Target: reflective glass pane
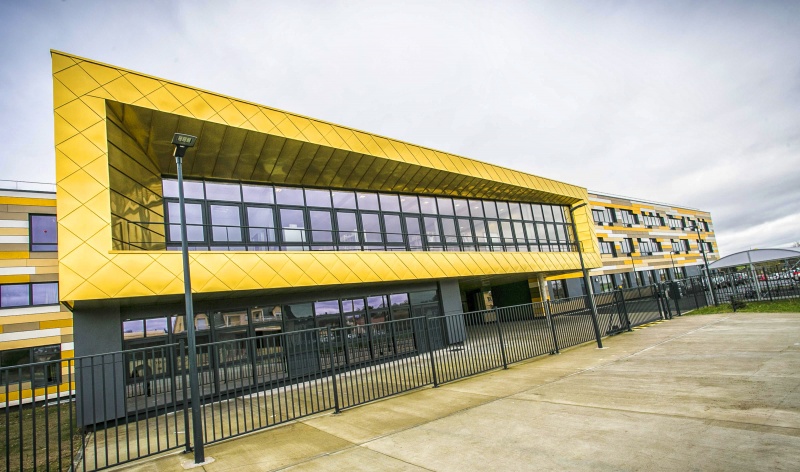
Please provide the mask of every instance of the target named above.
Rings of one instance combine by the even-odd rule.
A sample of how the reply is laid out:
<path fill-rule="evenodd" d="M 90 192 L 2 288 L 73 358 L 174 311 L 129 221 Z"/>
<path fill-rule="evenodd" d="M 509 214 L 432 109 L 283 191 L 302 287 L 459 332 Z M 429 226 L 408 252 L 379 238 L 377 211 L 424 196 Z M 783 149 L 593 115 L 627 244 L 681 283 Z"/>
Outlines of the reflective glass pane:
<path fill-rule="evenodd" d="M 306 242 L 305 230 L 305 223 L 303 217 L 303 210 L 282 208 L 280 211 L 281 236 L 284 243 L 299 243 Z"/>
<path fill-rule="evenodd" d="M 341 327 L 339 301 L 337 300 L 328 300 L 326 301 L 319 301 L 314 303 L 314 307 L 317 327 L 323 329 L 320 333 L 320 340 L 323 342 L 327 342 L 332 340 L 331 338 L 333 334 L 329 329 Z"/>
<path fill-rule="evenodd" d="M 497 212 L 496 208 L 495 203 L 494 201 L 483 201 L 484 212 L 486 217 L 489 218 L 497 218 Z"/>
<path fill-rule="evenodd" d="M 513 225 L 514 227 L 515 239 L 517 243 L 525 243 L 525 235 L 522 222 L 514 222 Z"/>
<path fill-rule="evenodd" d="M 419 213 L 419 204 L 418 200 L 416 196 L 408 195 L 401 195 L 400 199 L 402 211 L 408 213 Z"/>
<path fill-rule="evenodd" d="M 273 186 L 268 186 L 242 185 L 243 200 L 246 202 L 269 204 L 274 204 Z"/>
<path fill-rule="evenodd" d="M 395 212 L 399 212 L 400 208 L 399 197 L 393 194 L 380 194 L 379 197 L 381 210 L 385 212 L 388 211 Z"/>
<path fill-rule="evenodd" d="M 332 220 L 330 211 L 312 210 L 309 213 L 310 224 L 312 229 L 311 238 L 312 242 L 333 242 Z"/>
<path fill-rule="evenodd" d="M 381 323 L 389 321 L 389 313 L 387 301 L 387 297 L 383 295 L 379 296 L 372 296 L 367 298 L 367 305 L 369 312 L 371 323 Z"/>
<path fill-rule="evenodd" d="M 453 216 L 455 213 L 452 199 L 447 197 L 437 197 L 436 199 L 438 207 L 438 214 L 446 216 Z"/>
<path fill-rule="evenodd" d="M 224 241 L 237 242 L 242 240 L 240 213 L 240 207 L 229 205 L 210 205 L 210 215 L 212 227 L 212 235 L 213 241 L 220 242 Z"/>
<path fill-rule="evenodd" d="M 458 244 L 457 232 L 456 228 L 455 219 L 451 218 L 441 218 L 442 228 L 442 232 L 445 238 L 445 242 L 449 244 Z"/>
<path fill-rule="evenodd" d="M 548 205 L 542 205 L 542 209 L 544 214 L 544 221 L 548 222 L 552 222 L 554 221 L 553 217 L 552 206 Z"/>
<path fill-rule="evenodd" d="M 511 202 L 510 204 L 509 202 L 509 207 L 511 218 L 515 220 L 521 220 L 522 218 L 522 214 L 520 204 L 515 202 Z"/>
<path fill-rule="evenodd" d="M 373 193 L 359 192 L 357 194 L 358 210 L 367 210 L 378 211 L 379 209 L 378 198 L 377 194 Z"/>
<path fill-rule="evenodd" d="M 383 216 L 386 235 L 386 242 L 395 242 L 399 243 L 403 242 L 403 237 L 400 219 L 400 215 L 385 215 Z"/>
<path fill-rule="evenodd" d="M 492 243 L 497 243 L 501 242 L 500 237 L 500 230 L 498 222 L 494 220 L 490 220 L 486 222 L 489 236 Z"/>
<path fill-rule="evenodd" d="M 30 215 L 30 247 L 31 251 L 57 251 L 57 227 L 55 215 Z"/>
<path fill-rule="evenodd" d="M 476 238 L 476 242 L 480 244 L 484 244 L 488 243 L 487 232 L 485 222 L 485 220 L 473 219 L 474 232 Z"/>
<path fill-rule="evenodd" d="M 305 189 L 306 205 L 312 207 L 319 207 L 330 208 L 332 204 L 330 192 L 329 190 L 311 189 Z"/>
<path fill-rule="evenodd" d="M 412 307 L 413 316 L 418 317 L 434 317 L 440 315 L 439 304 L 439 299 L 437 291 L 433 290 L 431 291 L 413 292 L 409 294 L 411 307 Z"/>
<path fill-rule="evenodd" d="M 540 243 L 547 243 L 548 239 L 545 227 L 546 226 L 542 223 L 536 223 L 536 230 L 539 244 Z"/>
<path fill-rule="evenodd" d="M 382 242 L 382 237 L 381 233 L 379 217 L 377 213 L 361 213 L 362 226 L 364 234 L 364 242 Z"/>
<path fill-rule="evenodd" d="M 436 203 L 435 198 L 431 197 L 419 197 L 420 207 L 420 212 L 426 214 L 437 214 Z"/>
<path fill-rule="evenodd" d="M 531 205 L 527 203 L 523 203 L 519 206 L 521 206 L 522 215 L 523 219 L 527 221 L 531 221 L 533 218 L 533 213 L 531 207 Z"/>
<path fill-rule="evenodd" d="M 42 283 L 32 284 L 32 296 L 34 305 L 57 304 L 59 303 L 58 294 L 58 282 L 52 283 Z"/>
<path fill-rule="evenodd" d="M 195 203 L 185 203 L 186 214 L 187 234 L 187 240 L 191 242 L 205 241 L 203 225 L 204 221 L 202 209 L 202 205 Z M 170 241 L 181 241 L 179 204 L 176 202 L 168 202 L 168 213 L 170 224 Z"/>
<path fill-rule="evenodd" d="M 427 239 L 428 243 L 437 243 L 441 242 L 438 221 L 438 219 L 434 217 L 425 217 L 424 220 L 425 228 L 425 232 Z"/>
<path fill-rule="evenodd" d="M 502 219 L 509 219 L 510 217 L 509 206 L 507 202 L 500 201 L 502 202 L 495 202 L 497 203 L 497 207 L 498 217 Z"/>
<path fill-rule="evenodd" d="M 343 299 L 342 304 L 344 327 L 356 328 L 352 330 L 349 330 L 348 333 L 355 337 L 360 338 L 366 336 L 366 329 L 362 327 L 366 326 L 366 306 L 363 298 L 355 299 Z M 354 357 L 359 360 L 369 357 L 368 352 L 365 357 L 357 344 L 354 350 Z"/>
<path fill-rule="evenodd" d="M 557 225 L 555 226 L 557 237 L 559 242 L 567 242 L 567 239 L 565 227 L 562 225 Z"/>
<path fill-rule="evenodd" d="M 30 305 L 29 290 L 29 284 L 9 284 L 0 286 L 0 307 L 6 307 L 25 306 Z"/>
<path fill-rule="evenodd" d="M 356 214 L 353 212 L 338 211 L 337 214 L 337 224 L 338 228 L 339 242 L 357 244 L 359 243 L 358 232 L 358 228 L 356 218 Z"/>
<path fill-rule="evenodd" d="M 299 188 L 283 187 L 276 187 L 275 192 L 276 200 L 277 204 L 303 206 L 304 204 L 304 198 L 303 189 Z"/>
<path fill-rule="evenodd" d="M 168 325 L 166 316 L 165 317 L 157 318 L 149 319 L 145 320 L 145 325 L 146 337 L 151 337 L 166 336 L 168 332 Z"/>
<path fill-rule="evenodd" d="M 479 200 L 468 200 L 469 204 L 471 216 L 475 218 L 480 218 L 484 217 L 484 214 L 482 202 Z"/>
<path fill-rule="evenodd" d="M 527 237 L 527 241 L 531 243 L 536 243 L 537 241 L 535 232 L 534 225 L 533 223 L 525 223 L 525 229 Z"/>
<path fill-rule="evenodd" d="M 508 244 L 514 242 L 511 222 L 507 221 L 502 221 L 501 224 L 502 235 L 504 242 Z"/>
<path fill-rule="evenodd" d="M 125 340 L 129 339 L 144 338 L 144 320 L 125 320 L 122 327 L 123 331 L 123 337 Z"/>
<path fill-rule="evenodd" d="M 405 220 L 406 227 L 406 231 L 408 234 L 408 243 L 410 250 L 422 250 L 421 229 L 420 223 L 418 217 L 406 217 Z"/>
<path fill-rule="evenodd" d="M 203 186 L 203 182 L 199 181 L 188 181 L 184 180 L 184 197 L 188 199 L 204 199 L 205 197 Z M 167 179 L 162 180 L 163 188 L 163 196 L 166 197 L 179 198 L 178 188 L 178 184 L 177 180 Z"/>
<path fill-rule="evenodd" d="M 563 222 L 565 221 L 564 214 L 564 207 L 558 206 L 552 206 L 552 208 L 554 216 L 554 220 L 557 222 Z"/>
<path fill-rule="evenodd" d="M 206 199 L 209 200 L 228 201 L 237 202 L 241 201 L 241 192 L 239 184 L 209 182 L 205 182 L 206 192 Z"/>
<path fill-rule="evenodd" d="M 458 231 L 461 238 L 464 243 L 472 243 L 473 241 L 472 228 L 469 219 L 463 218 L 458 218 Z"/>
<path fill-rule="evenodd" d="M 350 209 L 356 209 L 356 202 L 355 193 L 350 191 L 332 191 L 333 203 L 334 208 Z"/>
<path fill-rule="evenodd" d="M 453 199 L 454 207 L 456 216 L 462 216 L 469 217 L 469 204 L 467 200 L 461 199 Z"/>
<path fill-rule="evenodd" d="M 247 211 L 249 227 L 249 237 L 251 242 L 275 242 L 275 227 L 272 209 L 263 207 L 247 207 Z"/>
<path fill-rule="evenodd" d="M 544 221 L 544 219 L 542 205 L 538 204 L 533 204 L 532 207 L 534 216 L 534 220 L 538 222 L 540 221 Z"/>
<path fill-rule="evenodd" d="M 309 329 L 314 327 L 313 308 L 313 303 L 296 303 L 298 304 L 286 305 L 283 308 L 282 315 L 285 321 L 287 331 L 295 331 L 305 329 Z"/>

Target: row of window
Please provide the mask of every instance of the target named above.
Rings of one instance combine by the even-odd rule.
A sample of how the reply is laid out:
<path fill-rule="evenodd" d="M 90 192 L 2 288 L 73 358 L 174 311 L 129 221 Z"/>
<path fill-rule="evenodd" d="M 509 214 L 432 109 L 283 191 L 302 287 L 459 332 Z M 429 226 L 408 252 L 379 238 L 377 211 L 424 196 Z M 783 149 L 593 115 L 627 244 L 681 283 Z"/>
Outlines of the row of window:
<path fill-rule="evenodd" d="M 47 282 L 45 283 L 33 283 L 11 284 L 0 285 L 0 308 L 19 307 L 41 305 L 59 304 L 58 287 L 58 282 Z"/>
<path fill-rule="evenodd" d="M 573 237 L 567 207 L 521 203 L 346 191 L 293 188 L 190 181 L 193 197 L 212 197 L 217 200 L 186 200 L 187 239 L 193 249 L 226 250 L 320 250 L 545 251 L 549 252 L 572 251 Z M 175 249 L 180 245 L 179 204 L 172 196 L 175 192 L 171 180 L 164 181 L 168 247 Z"/>
<path fill-rule="evenodd" d="M 600 253 L 614 256 L 631 254 L 634 250 L 632 238 L 624 238 L 619 243 L 619 252 L 613 242 L 604 240 L 603 238 L 599 238 L 599 243 Z M 639 238 L 638 241 L 639 252 L 643 254 L 651 254 L 655 252 L 662 252 L 662 244 L 655 239 L 649 238 Z M 672 252 L 677 253 L 689 253 L 690 249 L 689 240 L 683 239 L 672 239 L 670 242 Z M 698 251 L 703 251 L 707 253 L 713 252 L 713 243 L 697 240 L 698 247 Z"/>
<path fill-rule="evenodd" d="M 564 223 L 570 223 L 568 207 L 559 205 L 535 204 L 514 202 L 398 194 L 290 187 L 277 187 L 270 185 L 256 185 L 186 180 L 184 184 L 184 195 L 185 199 L 225 202 L 325 208 L 450 216 Z M 178 199 L 177 180 L 163 179 L 163 197 Z"/>
<path fill-rule="evenodd" d="M 7 385 L 11 388 L 33 381 L 34 386 L 41 386 L 59 383 L 61 367 L 59 362 L 49 362 L 61 359 L 61 345 L 51 345 L 28 348 L 0 351 L 0 367 L 9 369 L 0 369 L 0 385 Z M 33 366 L 21 367 L 32 363 L 45 363 Z"/>
<path fill-rule="evenodd" d="M 431 317 L 440 315 L 438 293 L 436 290 L 345 298 L 279 305 L 258 306 L 233 310 L 194 314 L 198 344 L 316 328 L 356 327 L 377 323 L 414 317 Z M 170 317 L 139 319 L 127 319 L 122 322 L 123 337 L 126 349 L 174 342 L 185 334 L 186 328 L 183 314 Z"/>
<path fill-rule="evenodd" d="M 652 227 L 668 226 L 674 229 L 694 229 L 695 225 L 699 225 L 700 229 L 706 232 L 710 232 L 710 226 L 708 222 L 704 220 L 693 220 L 689 218 L 670 215 L 661 216 L 653 213 L 643 212 L 637 215 L 630 210 L 608 208 L 605 207 L 592 209 L 592 213 L 595 223 L 602 224 L 607 224 L 620 223 L 626 225 L 631 225 L 641 224 Z"/>
<path fill-rule="evenodd" d="M 625 288 L 631 288 L 637 286 L 642 287 L 671 280 L 679 280 L 687 277 L 687 271 L 685 267 L 677 267 L 674 272 L 671 268 L 663 269 L 659 269 L 613 274 L 608 274 L 591 277 L 599 288 L 599 292 L 605 292 L 614 290 L 620 287 Z M 579 279 L 581 292 L 574 294 L 569 293 L 569 287 L 566 280 L 549 281 L 548 284 L 551 290 L 552 298 L 556 300 L 580 295 L 585 293 L 585 285 L 582 279 Z"/>

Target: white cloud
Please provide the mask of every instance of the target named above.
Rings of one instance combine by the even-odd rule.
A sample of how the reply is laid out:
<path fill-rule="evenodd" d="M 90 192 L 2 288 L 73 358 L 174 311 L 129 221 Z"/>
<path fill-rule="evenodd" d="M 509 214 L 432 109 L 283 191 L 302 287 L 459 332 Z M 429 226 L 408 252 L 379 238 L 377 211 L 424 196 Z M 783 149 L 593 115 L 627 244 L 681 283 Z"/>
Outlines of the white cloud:
<path fill-rule="evenodd" d="M 97 2 L 5 2 L 0 7 L 0 85 L 3 89 L 0 170 L 3 178 L 46 181 L 54 178 L 49 48 L 59 49 L 222 93 L 607 192 L 687 205 L 711 211 L 723 253 L 778 241 L 799 239 L 800 123 L 800 3 L 598 2 L 401 2 Z"/>

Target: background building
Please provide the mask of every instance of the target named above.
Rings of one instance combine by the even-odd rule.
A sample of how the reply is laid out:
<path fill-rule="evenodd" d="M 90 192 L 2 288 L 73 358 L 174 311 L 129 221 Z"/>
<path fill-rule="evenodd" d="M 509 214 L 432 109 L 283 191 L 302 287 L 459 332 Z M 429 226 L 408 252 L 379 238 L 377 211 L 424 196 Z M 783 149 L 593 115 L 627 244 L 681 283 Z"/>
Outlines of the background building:
<path fill-rule="evenodd" d="M 710 213 L 698 209 L 595 192 L 589 192 L 589 198 L 603 267 L 591 269 L 590 273 L 594 292 L 601 292 L 620 287 L 634 287 L 699 275 L 704 266 L 703 251 L 710 263 L 719 258 L 719 254 Z M 550 278 L 549 286 L 552 297 L 559 298 L 581 295 L 585 293 L 580 274 L 568 274 Z"/>
<path fill-rule="evenodd" d="M 22 182 L 0 181 L 0 366 L 6 367 L 70 357 L 73 356 L 72 314 L 59 304 L 56 209 L 55 185 Z M 27 370 L 23 372 L 7 371 L 0 383 L 10 385 L 9 399 L 4 391 L 0 393 L 0 404 L 17 401 L 21 385 L 24 398 L 30 398 L 32 381 L 37 388 L 51 387 L 60 381 L 59 372 L 42 369 Z"/>

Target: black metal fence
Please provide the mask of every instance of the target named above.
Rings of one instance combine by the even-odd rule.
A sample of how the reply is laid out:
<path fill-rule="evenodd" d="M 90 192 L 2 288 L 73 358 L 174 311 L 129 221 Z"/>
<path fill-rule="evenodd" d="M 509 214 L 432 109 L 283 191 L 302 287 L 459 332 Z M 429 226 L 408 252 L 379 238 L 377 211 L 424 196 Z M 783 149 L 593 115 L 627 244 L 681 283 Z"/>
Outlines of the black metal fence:
<path fill-rule="evenodd" d="M 596 341 L 591 305 L 588 296 L 434 317 L 415 317 L 355 326 L 319 328 L 197 345 L 204 442 L 212 443 L 324 411 L 344 409 L 429 385 L 436 386 L 591 341 Z M 191 422 L 186 345 L 179 343 L 0 369 L 0 389 L 4 389 L 6 405 L 0 431 L 6 442 L 2 457 L 5 470 L 98 470 L 174 449 L 190 450 Z M 670 301 L 658 287 L 644 287 L 599 294 L 595 298 L 601 335 L 612 334 L 686 310 L 687 302 L 670 309 Z M 27 390 L 34 398 L 22 398 Z"/>
<path fill-rule="evenodd" d="M 759 270 L 721 273 L 711 277 L 720 303 L 726 303 L 736 300 L 748 301 L 765 300 L 773 301 L 800 297 L 800 273 L 797 269 L 781 271 L 777 270 L 769 271 L 763 269 Z"/>

